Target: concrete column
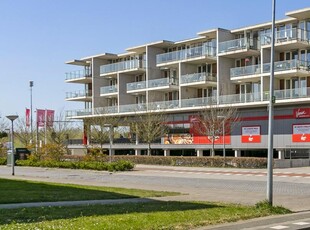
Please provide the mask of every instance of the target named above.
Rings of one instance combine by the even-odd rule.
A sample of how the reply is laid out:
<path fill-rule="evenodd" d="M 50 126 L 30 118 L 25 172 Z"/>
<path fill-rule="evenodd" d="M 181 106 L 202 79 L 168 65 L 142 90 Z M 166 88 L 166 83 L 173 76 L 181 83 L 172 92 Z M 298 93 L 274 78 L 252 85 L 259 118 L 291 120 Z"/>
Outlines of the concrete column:
<path fill-rule="evenodd" d="M 202 149 L 198 149 L 196 150 L 197 154 L 197 157 L 203 157 L 203 150 Z"/>
<path fill-rule="evenodd" d="M 136 156 L 141 155 L 141 149 L 135 149 L 135 154 Z"/>
<path fill-rule="evenodd" d="M 111 149 L 111 154 L 112 156 L 115 155 L 115 150 L 113 149 Z"/>
<path fill-rule="evenodd" d="M 278 150 L 278 159 L 284 159 L 284 150 Z"/>
<path fill-rule="evenodd" d="M 164 156 L 170 156 L 170 150 L 166 149 L 164 151 Z"/>
<path fill-rule="evenodd" d="M 241 157 L 241 150 L 235 150 L 235 157 Z"/>

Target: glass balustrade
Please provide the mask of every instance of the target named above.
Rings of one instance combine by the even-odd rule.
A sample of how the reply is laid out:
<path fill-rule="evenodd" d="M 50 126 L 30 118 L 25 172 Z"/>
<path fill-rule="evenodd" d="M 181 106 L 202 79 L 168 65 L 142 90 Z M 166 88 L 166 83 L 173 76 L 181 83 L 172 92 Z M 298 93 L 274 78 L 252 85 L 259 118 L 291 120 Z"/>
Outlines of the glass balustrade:
<path fill-rule="evenodd" d="M 241 39 L 236 39 L 223 42 L 220 42 L 219 45 L 219 53 L 223 53 L 233 51 L 244 49 L 248 49 L 249 48 L 253 49 L 257 49 L 257 40 L 255 39 L 239 38 Z"/>
<path fill-rule="evenodd" d="M 141 89 L 145 89 L 146 87 L 146 81 L 141 81 L 137 82 L 127 83 L 127 91 L 137 90 Z"/>
<path fill-rule="evenodd" d="M 100 93 L 101 95 L 106 94 L 114 93 L 118 92 L 117 85 L 113 85 L 111 86 L 105 86 L 100 88 Z"/>
<path fill-rule="evenodd" d="M 170 79 L 168 78 L 163 78 L 159 79 L 150 80 L 146 83 L 148 83 L 148 88 L 153 88 L 160 87 L 169 86 L 170 82 Z"/>
<path fill-rule="evenodd" d="M 199 47 L 195 47 L 187 49 L 160 54 L 156 55 L 156 63 L 159 64 L 177 61 L 206 56 L 215 57 L 216 55 L 216 49 L 215 47 L 207 46 L 197 46 Z"/>
<path fill-rule="evenodd" d="M 298 69 L 307 69 L 308 71 L 308 63 L 304 61 L 300 61 L 295 59 L 292 60 L 282 61 L 275 62 L 274 65 L 274 70 L 275 72 L 291 70 Z M 270 63 L 267 63 L 263 64 L 263 73 L 269 73 L 270 71 Z"/>
<path fill-rule="evenodd" d="M 275 43 L 279 43 L 287 41 L 296 40 L 296 39 L 300 41 L 309 41 L 310 38 L 308 36 L 309 32 L 305 30 L 296 28 L 291 28 L 293 29 L 286 29 L 280 30 L 275 33 Z M 269 33 L 265 33 L 260 35 L 260 41 L 261 45 L 270 45 L 271 43 L 271 32 Z"/>
<path fill-rule="evenodd" d="M 81 70 L 69 72 L 65 73 L 66 77 L 66 80 L 71 80 L 83 78 L 91 77 L 91 70 L 89 69 L 85 69 L 87 70 Z"/>
<path fill-rule="evenodd" d="M 203 72 L 204 73 L 198 73 L 183 75 L 181 77 L 181 84 L 191 83 L 200 82 L 204 82 L 209 81 L 216 82 L 216 77 L 213 75 L 212 74 Z"/>
<path fill-rule="evenodd" d="M 90 90 L 84 91 L 86 90 L 79 90 L 81 91 L 67 92 L 66 95 L 66 99 L 75 98 L 85 97 L 89 97 L 92 96 L 92 91 Z"/>
<path fill-rule="evenodd" d="M 160 101 L 148 103 L 123 105 L 119 106 L 119 112 L 118 110 L 118 106 L 114 106 L 104 107 L 94 109 L 94 114 L 103 114 L 124 113 L 128 113 L 159 110 L 165 110 L 183 108 L 192 108 L 211 105 L 216 105 L 217 103 L 216 97 L 206 97 L 202 98 L 194 98 L 178 100 L 164 101 Z M 244 94 L 222 95 L 218 98 L 219 105 L 223 104 L 227 104 L 229 105 L 234 104 L 259 102 L 263 101 L 268 102 L 269 100 L 269 93 L 270 92 L 266 91 L 261 94 L 260 92 L 248 93 Z M 310 94 L 310 88 L 304 87 L 299 88 L 280 90 L 275 90 L 274 94 L 276 98 L 276 101 L 282 100 L 304 98 L 309 98 Z M 92 109 L 82 109 L 78 110 L 66 111 L 66 116 L 68 117 L 83 116 L 92 115 Z"/>
<path fill-rule="evenodd" d="M 145 68 L 145 61 L 134 59 L 136 60 L 130 60 L 116 63 L 104 65 L 100 66 L 100 74 L 104 74 L 121 71 L 130 70 L 140 68 Z"/>
<path fill-rule="evenodd" d="M 230 69 L 230 76 L 232 80 L 235 77 L 246 76 L 250 75 L 259 74 L 261 73 L 261 65 L 251 65 L 249 66 L 233 68 Z"/>

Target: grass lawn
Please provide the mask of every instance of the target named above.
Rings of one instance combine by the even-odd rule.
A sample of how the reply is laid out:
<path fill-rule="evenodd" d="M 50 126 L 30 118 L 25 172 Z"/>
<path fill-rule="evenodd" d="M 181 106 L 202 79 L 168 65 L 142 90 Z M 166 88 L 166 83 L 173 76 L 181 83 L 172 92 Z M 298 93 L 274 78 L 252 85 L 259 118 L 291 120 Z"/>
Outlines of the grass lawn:
<path fill-rule="evenodd" d="M 107 229 L 123 230 L 130 229 L 152 230 L 159 229 L 191 229 L 196 227 L 222 223 L 276 214 L 282 214 L 290 212 L 282 208 L 272 208 L 262 205 L 255 207 L 204 202 L 167 202 L 155 201 L 147 203 L 137 203 L 110 205 L 97 205 L 65 207 L 51 207 L 31 208 L 0 210 L 0 229 L 37 229 L 71 229 L 69 230 L 82 229 L 98 230 Z"/>
<path fill-rule="evenodd" d="M 58 201 L 90 200 L 113 199 L 131 198 L 144 197 L 157 197 L 174 195 L 178 195 L 181 193 L 153 191 L 147 190 L 130 189 L 106 187 L 85 186 L 81 185 L 65 184 L 49 183 L 20 180 L 0 179 L 0 204 L 11 203 L 43 202 Z"/>

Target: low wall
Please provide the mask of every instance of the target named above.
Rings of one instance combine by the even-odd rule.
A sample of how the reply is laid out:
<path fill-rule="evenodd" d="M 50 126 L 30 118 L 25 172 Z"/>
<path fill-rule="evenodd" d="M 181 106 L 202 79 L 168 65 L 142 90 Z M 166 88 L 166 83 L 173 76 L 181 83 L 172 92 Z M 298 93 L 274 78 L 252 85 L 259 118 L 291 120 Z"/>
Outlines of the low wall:
<path fill-rule="evenodd" d="M 301 167 L 305 167 L 310 166 L 310 159 L 282 159 L 280 160 L 275 160 L 274 163 L 274 168 L 286 168 Z"/>

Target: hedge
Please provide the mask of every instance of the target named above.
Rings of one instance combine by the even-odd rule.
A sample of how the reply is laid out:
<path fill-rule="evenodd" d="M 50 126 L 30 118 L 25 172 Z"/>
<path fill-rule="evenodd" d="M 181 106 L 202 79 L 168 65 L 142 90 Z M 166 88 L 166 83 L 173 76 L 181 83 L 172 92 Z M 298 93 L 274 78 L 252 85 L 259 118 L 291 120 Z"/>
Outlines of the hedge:
<path fill-rule="evenodd" d="M 122 160 L 133 162 L 135 164 L 161 165 L 172 166 L 180 166 L 203 167 L 220 167 L 245 168 L 267 168 L 267 158 L 242 157 L 226 157 L 225 159 L 222 157 L 200 157 L 178 156 L 144 156 L 122 155 L 115 155 L 111 157 L 112 162 Z M 88 158 L 84 156 L 75 156 L 70 155 L 66 156 L 65 155 L 63 160 L 73 161 L 74 162 L 84 161 Z M 95 161 L 104 162 L 109 160 L 108 156 L 101 156 L 103 157 L 96 158 Z"/>
<path fill-rule="evenodd" d="M 132 162 L 136 164 L 142 164 L 161 165 L 180 166 L 203 167 L 221 167 L 226 166 L 224 167 L 243 168 L 267 168 L 267 158 L 239 157 L 225 157 L 227 158 L 219 157 L 200 157 L 164 156 L 133 156 L 127 155 L 125 156 L 113 156 L 113 160 L 117 161 L 118 160 L 127 160 Z"/>
<path fill-rule="evenodd" d="M 117 160 L 119 161 L 108 163 L 110 162 L 88 161 L 61 161 L 49 160 L 35 161 L 31 160 L 27 159 L 29 160 L 17 160 L 16 162 L 16 166 L 24 166 L 41 167 L 60 168 L 81 169 L 87 169 L 103 171 L 126 171 L 131 170 L 134 168 L 134 164 L 128 161 L 122 160 Z"/>

